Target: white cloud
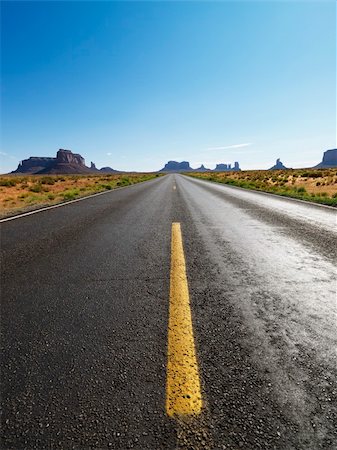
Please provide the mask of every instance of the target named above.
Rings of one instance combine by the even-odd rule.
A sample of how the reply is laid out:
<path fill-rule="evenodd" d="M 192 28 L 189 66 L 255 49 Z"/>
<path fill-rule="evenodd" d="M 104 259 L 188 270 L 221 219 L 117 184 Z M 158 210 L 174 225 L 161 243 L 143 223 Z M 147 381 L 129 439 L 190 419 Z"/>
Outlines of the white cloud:
<path fill-rule="evenodd" d="M 4 156 L 4 157 L 12 159 L 18 161 L 18 158 L 11 155 L 5 152 L 1 151 L 0 152 L 0 156 Z"/>
<path fill-rule="evenodd" d="M 108 152 L 107 155 L 110 156 L 113 154 L 110 152 Z"/>
<path fill-rule="evenodd" d="M 227 146 L 219 147 L 210 147 L 206 149 L 208 150 L 221 150 L 232 149 L 245 147 L 253 145 L 253 143 L 244 143 L 240 144 L 235 144 Z"/>

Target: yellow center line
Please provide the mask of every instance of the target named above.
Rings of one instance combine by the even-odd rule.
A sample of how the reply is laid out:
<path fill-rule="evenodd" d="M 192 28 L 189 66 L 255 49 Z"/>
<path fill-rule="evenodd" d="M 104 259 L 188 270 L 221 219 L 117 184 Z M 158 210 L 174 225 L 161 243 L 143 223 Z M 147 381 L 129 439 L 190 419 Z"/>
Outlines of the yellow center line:
<path fill-rule="evenodd" d="M 202 400 L 199 373 L 193 334 L 193 330 L 186 270 L 180 223 L 172 223 L 171 259 L 170 290 L 169 320 L 168 335 L 168 354 L 167 375 L 166 398 L 166 411 L 169 416 L 180 415 L 191 415 L 200 414 L 202 407 Z"/>

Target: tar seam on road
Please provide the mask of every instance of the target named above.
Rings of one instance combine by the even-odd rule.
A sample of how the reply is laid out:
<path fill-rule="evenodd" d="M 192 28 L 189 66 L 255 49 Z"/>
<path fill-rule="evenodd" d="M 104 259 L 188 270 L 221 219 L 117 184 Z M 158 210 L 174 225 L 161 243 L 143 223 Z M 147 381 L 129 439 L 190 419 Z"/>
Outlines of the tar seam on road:
<path fill-rule="evenodd" d="M 167 373 L 166 398 L 166 411 L 169 416 L 174 416 L 195 415 L 200 413 L 202 409 L 202 401 L 200 380 L 195 348 L 187 278 L 180 223 L 172 223 L 170 293 L 168 338 L 168 350 Z"/>

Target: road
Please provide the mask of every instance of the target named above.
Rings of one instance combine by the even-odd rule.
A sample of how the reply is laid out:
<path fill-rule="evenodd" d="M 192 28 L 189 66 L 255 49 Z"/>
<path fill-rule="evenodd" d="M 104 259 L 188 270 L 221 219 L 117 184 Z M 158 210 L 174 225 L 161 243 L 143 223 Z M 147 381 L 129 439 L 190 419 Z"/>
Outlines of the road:
<path fill-rule="evenodd" d="M 176 448 L 253 449 L 336 449 L 337 435 L 336 296 L 336 211 L 331 208 L 189 178 L 173 174 L 161 178 L 2 223 L 1 309 L 2 383 L 3 420 L 1 449 L 172 449 Z M 171 417 L 165 407 L 166 390 L 172 223 L 180 223 L 196 354 L 202 394 L 202 412 L 194 416 Z"/>

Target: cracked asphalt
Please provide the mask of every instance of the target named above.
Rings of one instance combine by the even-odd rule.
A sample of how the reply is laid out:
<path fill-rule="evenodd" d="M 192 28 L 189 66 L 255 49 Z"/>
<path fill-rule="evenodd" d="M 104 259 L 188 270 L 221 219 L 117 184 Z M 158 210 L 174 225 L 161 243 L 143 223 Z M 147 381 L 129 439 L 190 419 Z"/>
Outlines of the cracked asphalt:
<path fill-rule="evenodd" d="M 236 449 L 337 449 L 336 291 L 336 209 L 203 181 L 173 174 L 69 205 L 1 223 L 1 338 L 2 360 L 1 369 L 2 437 L 1 448 L 6 449 Z M 196 347 L 203 392 L 204 410 L 200 417 L 184 420 L 167 418 L 165 400 L 171 231 L 172 221 L 181 223 Z"/>

